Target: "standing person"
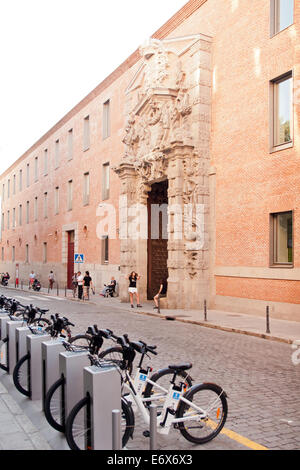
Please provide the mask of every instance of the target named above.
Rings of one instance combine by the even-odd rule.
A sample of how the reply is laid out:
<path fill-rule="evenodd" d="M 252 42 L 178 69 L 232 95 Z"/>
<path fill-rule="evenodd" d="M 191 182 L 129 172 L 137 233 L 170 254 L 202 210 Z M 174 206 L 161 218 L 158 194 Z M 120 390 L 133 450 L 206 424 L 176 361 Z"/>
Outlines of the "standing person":
<path fill-rule="evenodd" d="M 52 270 L 51 269 L 49 276 L 48 275 L 49 285 L 49 290 L 52 290 L 53 289 L 53 285 L 55 281 L 54 276 L 54 274 Z"/>
<path fill-rule="evenodd" d="M 129 281 L 129 287 L 128 289 L 130 297 L 131 307 L 132 308 L 134 307 L 133 302 L 133 295 L 137 296 L 136 297 L 137 303 L 137 307 L 142 307 L 139 302 L 139 296 L 137 286 L 137 282 L 140 278 L 140 276 L 134 271 L 132 271 L 127 277 L 127 278 Z"/>
<path fill-rule="evenodd" d="M 165 297 L 167 292 L 167 283 L 166 279 L 162 279 L 160 283 L 160 287 L 158 292 L 154 297 L 154 302 L 155 304 L 154 309 L 158 309 L 158 301 L 160 297 Z"/>
<path fill-rule="evenodd" d="M 78 297 L 81 301 L 83 295 L 83 291 L 84 277 L 81 273 L 80 270 L 77 274 L 77 278 L 78 292 Z"/>
<path fill-rule="evenodd" d="M 83 298 L 89 300 L 89 295 L 90 287 L 94 288 L 93 287 L 92 279 L 89 273 L 89 271 L 86 271 L 85 275 L 83 279 L 84 282 L 83 287 L 84 295 L 83 293 Z"/>
<path fill-rule="evenodd" d="M 36 276 L 34 272 L 35 271 L 32 271 L 29 276 L 29 289 L 31 289 Z"/>
<path fill-rule="evenodd" d="M 74 273 L 72 277 L 72 284 L 73 292 L 73 296 L 75 299 L 78 284 L 77 279 L 77 273 Z"/>

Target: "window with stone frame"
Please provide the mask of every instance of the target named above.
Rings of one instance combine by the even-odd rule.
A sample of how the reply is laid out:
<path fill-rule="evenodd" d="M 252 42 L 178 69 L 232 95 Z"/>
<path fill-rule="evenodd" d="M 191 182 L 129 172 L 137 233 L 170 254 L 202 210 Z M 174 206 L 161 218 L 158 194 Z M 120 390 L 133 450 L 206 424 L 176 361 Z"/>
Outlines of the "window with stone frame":
<path fill-rule="evenodd" d="M 292 25 L 294 21 L 294 0 L 271 0 L 270 5 L 271 15 L 271 36 L 275 35 Z"/>
<path fill-rule="evenodd" d="M 270 143 L 271 151 L 281 150 L 285 148 L 293 146 L 293 79 L 292 72 L 289 72 L 271 81 L 271 141 Z"/>
<path fill-rule="evenodd" d="M 270 244 L 270 266 L 293 266 L 293 211 L 283 212 L 275 213 L 271 214 L 270 219 L 270 233 L 271 237 Z"/>

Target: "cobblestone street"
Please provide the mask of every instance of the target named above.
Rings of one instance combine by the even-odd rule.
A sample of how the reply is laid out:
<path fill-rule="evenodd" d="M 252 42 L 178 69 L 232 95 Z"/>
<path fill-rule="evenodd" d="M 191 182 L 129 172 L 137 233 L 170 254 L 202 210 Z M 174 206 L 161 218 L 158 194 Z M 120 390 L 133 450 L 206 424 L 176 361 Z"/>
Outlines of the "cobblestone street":
<path fill-rule="evenodd" d="M 57 311 L 66 316 L 76 325 L 72 333 L 84 333 L 88 325 L 95 324 L 102 328 L 110 328 L 117 334 L 127 333 L 132 340 L 142 339 L 149 344 L 157 345 L 158 355 L 152 358 L 151 363 L 154 370 L 165 367 L 170 363 L 193 362 L 191 374 L 195 382 L 214 382 L 222 386 L 228 395 L 229 412 L 224 432 L 208 444 L 196 446 L 185 440 L 176 429 L 168 437 L 159 436 L 158 441 L 159 449 L 177 450 L 204 449 L 249 449 L 246 439 L 269 449 L 295 450 L 300 448 L 300 397 L 299 393 L 300 367 L 293 364 L 291 345 L 233 333 L 142 315 L 130 310 L 126 304 L 120 304 L 117 299 L 107 302 L 104 298 L 100 308 L 92 303 L 79 303 L 72 301 L 39 296 L 35 298 L 35 305 L 50 308 L 52 313 Z M 133 450 L 149 449 L 149 440 L 142 435 L 146 427 L 137 416 L 134 440 L 129 443 L 128 448 Z M 109 347 L 111 343 L 107 342 L 103 345 Z M 22 294 L 24 298 L 28 295 Z"/>

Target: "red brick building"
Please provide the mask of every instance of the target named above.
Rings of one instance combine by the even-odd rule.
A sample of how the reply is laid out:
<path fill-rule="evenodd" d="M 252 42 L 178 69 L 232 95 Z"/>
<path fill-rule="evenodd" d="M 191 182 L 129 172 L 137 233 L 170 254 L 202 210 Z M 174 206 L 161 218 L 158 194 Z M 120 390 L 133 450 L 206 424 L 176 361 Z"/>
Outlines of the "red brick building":
<path fill-rule="evenodd" d="M 267 303 L 274 317 L 299 320 L 300 287 L 299 198 L 297 190 L 299 181 L 300 25 L 300 6 L 298 0 L 227 0 L 191 0 L 153 35 L 153 40 L 133 54 L 10 167 L 0 178 L 2 199 L 1 270 L 13 274 L 19 263 L 20 278 L 26 280 L 32 268 L 44 281 L 52 268 L 61 286 L 66 284 L 74 269 L 73 252 L 85 254 L 84 270 L 89 268 L 98 288 L 114 274 L 120 284 L 121 300 L 127 300 L 127 273 L 134 269 L 142 274 L 140 286 L 142 297 L 151 296 L 157 287 L 158 277 L 168 276 L 169 290 L 165 302 L 168 307 L 197 308 L 207 299 L 211 308 L 263 314 Z M 121 223 L 125 213 L 123 196 L 130 205 L 135 201 L 149 209 L 149 202 L 170 204 L 167 241 L 130 240 L 120 236 Z M 180 240 L 176 226 L 176 208 L 190 204 L 202 206 L 203 243 L 199 245 L 195 227 Z M 117 237 L 102 238 L 97 227 L 102 218 L 97 206 L 109 203 L 115 208 Z"/>

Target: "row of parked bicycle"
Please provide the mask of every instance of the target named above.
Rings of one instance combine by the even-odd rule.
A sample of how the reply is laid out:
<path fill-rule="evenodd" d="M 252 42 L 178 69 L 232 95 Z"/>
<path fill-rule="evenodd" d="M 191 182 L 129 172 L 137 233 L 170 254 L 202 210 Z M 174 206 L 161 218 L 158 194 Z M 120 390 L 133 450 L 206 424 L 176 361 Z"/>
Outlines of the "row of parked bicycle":
<path fill-rule="evenodd" d="M 90 364 L 99 368 L 109 365 L 116 367 L 120 374 L 121 386 L 121 428 L 123 449 L 133 436 L 135 424 L 135 412 L 139 412 L 146 427 L 145 436 L 149 436 L 150 404 L 157 404 L 157 431 L 162 434 L 168 434 L 171 428 L 178 429 L 187 440 L 196 444 L 203 444 L 215 438 L 221 431 L 225 423 L 228 411 L 227 396 L 223 388 L 213 383 L 204 383 L 194 384 L 189 372 L 192 367 L 191 363 L 172 364 L 154 373 L 150 365 L 145 365 L 144 360 L 151 355 L 157 355 L 157 347 L 148 345 L 143 341 L 131 341 L 127 334 L 115 335 L 111 329 L 98 329 L 97 325 L 89 326 L 83 334 L 72 335 L 71 328 L 76 326 L 65 317 L 58 314 L 46 316 L 49 311 L 32 305 L 25 306 L 16 300 L 0 296 L 0 312 L 6 312 L 10 319 L 24 322 L 32 334 L 49 335 L 55 339 L 60 338 L 66 351 L 75 353 L 85 351 L 88 355 Z M 65 416 L 64 397 L 64 377 L 60 377 L 49 389 L 46 395 L 44 410 L 46 419 L 53 428 L 64 433 L 70 448 L 74 450 L 92 449 L 91 432 L 91 424 L 87 418 L 92 402 L 88 394 L 79 401 L 67 416 Z M 28 354 L 18 359 L 13 372 L 13 381 L 19 392 L 26 396 L 30 396 L 30 381 L 28 363 Z M 3 338 L 0 345 L 1 358 L 0 367 L 7 371 L 7 353 L 5 349 L 8 338 Z M 134 365 L 137 354 L 140 360 L 134 370 Z M 106 341 L 112 343 L 107 345 Z"/>

